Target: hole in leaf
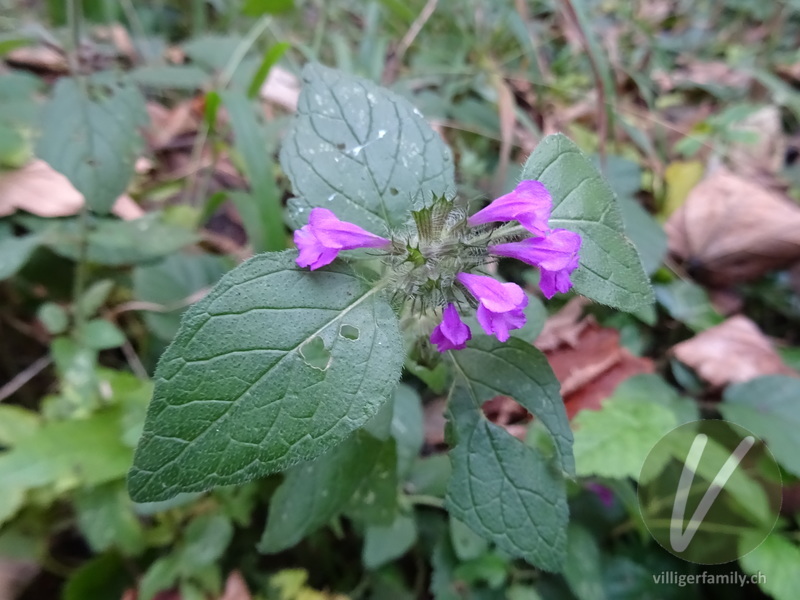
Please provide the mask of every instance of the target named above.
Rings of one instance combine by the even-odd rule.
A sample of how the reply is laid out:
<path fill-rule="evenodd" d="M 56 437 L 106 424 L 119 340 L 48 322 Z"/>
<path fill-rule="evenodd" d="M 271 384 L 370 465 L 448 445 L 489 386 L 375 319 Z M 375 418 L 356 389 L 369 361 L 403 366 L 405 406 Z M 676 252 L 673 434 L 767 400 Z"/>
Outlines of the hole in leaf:
<path fill-rule="evenodd" d="M 399 190 L 397 188 L 391 187 L 390 190 L 389 189 L 391 195 L 395 196 L 399 194 Z"/>
<path fill-rule="evenodd" d="M 350 325 L 342 325 L 339 331 L 339 335 L 347 339 L 352 340 L 356 340 L 360 337 L 360 332 L 358 328 Z"/>
<path fill-rule="evenodd" d="M 344 151 L 346 147 L 347 146 L 343 143 L 338 143 L 337 145 L 336 143 L 336 148 L 341 151 Z"/>
<path fill-rule="evenodd" d="M 331 355 L 329 351 L 325 348 L 322 338 L 317 336 L 300 348 L 300 353 L 305 363 L 312 368 L 324 371 L 327 370 L 330 363 Z"/>

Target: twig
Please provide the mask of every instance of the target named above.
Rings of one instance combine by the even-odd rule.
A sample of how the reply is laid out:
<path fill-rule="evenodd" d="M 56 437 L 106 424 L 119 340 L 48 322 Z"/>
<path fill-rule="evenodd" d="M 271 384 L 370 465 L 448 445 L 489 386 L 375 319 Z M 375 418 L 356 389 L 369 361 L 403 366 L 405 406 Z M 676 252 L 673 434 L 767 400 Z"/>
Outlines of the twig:
<path fill-rule="evenodd" d="M 405 54 L 424 26 L 433 14 L 438 4 L 438 0 L 428 0 L 418 16 L 412 23 L 408 30 L 401 40 L 392 58 L 398 68 L 402 64 Z M 392 78 L 389 74 L 390 69 L 384 69 L 384 84 L 390 83 Z"/>
<path fill-rule="evenodd" d="M 579 34 L 591 66 L 598 92 L 598 102 L 597 111 L 599 143 L 598 141 L 598 150 L 601 166 L 605 166 L 607 152 L 606 148 L 609 129 L 609 102 L 606 96 L 613 90 L 607 90 L 605 78 L 596 59 L 594 48 L 584 29 L 582 20 L 578 14 L 571 0 L 562 0 L 567 16 L 574 24 Z"/>
<path fill-rule="evenodd" d="M 131 369 L 136 376 L 145 380 L 149 379 L 149 375 L 147 371 L 129 340 L 127 338 L 121 347 L 121 349 Z"/>
<path fill-rule="evenodd" d="M 89 198 L 85 198 L 79 213 L 79 236 L 78 253 L 73 282 L 72 298 L 73 302 L 78 302 L 84 293 L 88 277 Z M 68 0 L 68 20 L 72 37 L 73 47 L 68 54 L 71 74 L 77 81 L 85 97 L 88 97 L 87 83 L 80 71 L 80 61 L 79 57 L 80 43 L 80 28 L 82 19 L 81 4 L 76 0 Z M 74 333 L 81 332 L 85 326 L 86 317 L 82 311 L 76 311 Z M 83 102 L 80 110 L 85 110 Z M 88 119 L 84 118 L 84 122 L 88 123 Z"/>
<path fill-rule="evenodd" d="M 216 88 L 223 91 L 229 85 L 236 70 L 257 39 L 268 27 L 272 18 L 267 14 L 259 20 L 248 32 L 235 49 L 220 75 Z M 193 173 L 193 177 L 188 186 L 188 202 L 189 206 L 195 206 L 205 193 L 210 177 L 201 178 L 203 169 L 199 169 Z M 190 164 L 197 164 L 200 160 L 211 130 L 210 124 L 204 119 L 196 135 L 190 158 Z M 219 156 L 215 154 L 210 167 L 213 171 Z"/>
<path fill-rule="evenodd" d="M 18 374 L 10 381 L 0 388 L 0 403 L 15 393 L 30 380 L 51 364 L 52 359 L 48 354 L 41 357 Z"/>
<path fill-rule="evenodd" d="M 104 317 L 109 320 L 116 322 L 117 317 L 122 313 L 134 311 L 141 311 L 163 313 L 171 312 L 191 305 L 200 300 L 208 294 L 211 288 L 203 288 L 178 301 L 165 305 L 144 301 L 131 301 L 120 304 L 109 310 L 104 313 Z"/>

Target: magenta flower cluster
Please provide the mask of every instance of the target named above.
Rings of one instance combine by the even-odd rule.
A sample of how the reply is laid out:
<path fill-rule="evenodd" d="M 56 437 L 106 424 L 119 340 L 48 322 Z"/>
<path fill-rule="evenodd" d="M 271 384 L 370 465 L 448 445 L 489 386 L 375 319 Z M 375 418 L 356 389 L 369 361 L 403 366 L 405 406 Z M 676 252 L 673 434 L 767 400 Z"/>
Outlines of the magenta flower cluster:
<path fill-rule="evenodd" d="M 540 272 L 540 287 L 545 297 L 550 298 L 557 292 L 566 293 L 572 286 L 570 275 L 578 267 L 581 238 L 579 234 L 565 229 L 550 229 L 548 224 L 552 207 L 551 196 L 543 184 L 532 179 L 521 182 L 512 192 L 500 197 L 467 219 L 467 226 L 474 227 L 495 222 L 518 222 L 530 236 L 518 241 L 487 245 L 487 255 L 498 257 L 511 257 L 537 267 Z M 295 232 L 294 240 L 299 250 L 298 265 L 314 270 L 332 262 L 340 251 L 361 248 L 392 248 L 392 241 L 373 234 L 351 223 L 341 221 L 328 209 L 316 208 L 311 211 L 309 223 Z M 513 283 L 503 283 L 489 276 L 460 272 L 455 275 L 455 281 L 477 301 L 476 317 L 483 331 L 501 341 L 509 340 L 510 330 L 523 327 L 526 320 L 523 310 L 528 305 L 528 297 L 521 287 Z M 457 305 L 449 301 L 443 311 L 442 321 L 433 331 L 430 338 L 440 352 L 463 349 L 471 338 L 471 330 L 461 319 Z"/>

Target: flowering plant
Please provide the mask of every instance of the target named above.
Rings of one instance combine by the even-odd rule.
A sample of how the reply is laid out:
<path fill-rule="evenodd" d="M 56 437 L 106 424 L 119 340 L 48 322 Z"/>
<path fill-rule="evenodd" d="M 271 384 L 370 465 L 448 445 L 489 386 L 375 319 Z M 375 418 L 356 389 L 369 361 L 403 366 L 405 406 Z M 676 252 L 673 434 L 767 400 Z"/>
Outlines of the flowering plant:
<path fill-rule="evenodd" d="M 514 281 L 503 281 L 494 267 L 500 260 L 513 259 L 538 268 L 540 293 L 547 298 L 572 290 L 621 310 L 635 311 L 652 303 L 652 292 L 635 248 L 625 236 L 615 196 L 593 165 L 564 135 L 543 139 L 523 167 L 520 185 L 473 213 L 457 195 L 451 151 L 408 101 L 371 83 L 316 65 L 307 66 L 297 115 L 283 143 L 280 160 L 295 190 L 286 215 L 295 228 L 295 250 L 258 255 L 227 274 L 204 299 L 187 311 L 175 340 L 163 355 L 156 372 L 155 390 L 127 484 L 136 501 L 157 501 L 284 471 L 285 477 L 273 497 L 261 551 L 274 552 L 292 545 L 342 511 L 369 527 L 391 528 L 406 519 L 415 489 L 410 475 L 423 442 L 420 391 L 447 389 L 451 472 L 444 505 L 452 516 L 505 552 L 548 570 L 560 570 L 566 553 L 566 479 L 575 475 L 571 433 L 557 382 L 544 356 L 531 345 L 544 314 L 539 298 Z M 498 395 L 511 397 L 530 412 L 548 435 L 548 443 L 527 445 L 482 416 L 481 404 Z"/>
<path fill-rule="evenodd" d="M 431 340 L 440 352 L 463 349 L 471 336 L 470 328 L 459 319 L 458 303 L 478 303 L 477 318 L 485 333 L 505 343 L 509 338 L 509 330 L 521 328 L 527 322 L 523 309 L 528 305 L 528 296 L 516 283 L 502 283 L 488 276 L 466 272 L 453 273 L 453 267 L 464 268 L 480 266 L 493 257 L 511 257 L 540 268 L 542 293 L 549 299 L 557 292 L 566 293 L 572 286 L 569 275 L 578 267 L 578 253 L 581 241 L 580 235 L 565 229 L 549 230 L 547 224 L 552 207 L 552 200 L 546 188 L 539 181 L 527 180 L 520 183 L 512 192 L 497 199 L 485 208 L 465 219 L 452 201 L 437 198 L 434 210 L 413 211 L 415 227 L 404 239 L 395 241 L 375 235 L 354 224 L 340 221 L 330 210 L 318 207 L 311 211 L 308 224 L 295 232 L 294 240 L 299 252 L 296 264 L 316 269 L 331 263 L 340 251 L 361 248 L 382 249 L 394 264 L 410 263 L 414 266 L 394 281 L 395 289 L 413 302 L 422 297 L 421 306 L 442 305 L 443 321 L 432 331 Z M 494 222 L 519 222 L 519 227 L 487 231 L 482 225 Z M 521 241 L 492 243 L 521 236 Z M 431 232 L 438 232 L 439 240 L 432 237 Z M 434 215 L 442 224 L 433 224 Z"/>

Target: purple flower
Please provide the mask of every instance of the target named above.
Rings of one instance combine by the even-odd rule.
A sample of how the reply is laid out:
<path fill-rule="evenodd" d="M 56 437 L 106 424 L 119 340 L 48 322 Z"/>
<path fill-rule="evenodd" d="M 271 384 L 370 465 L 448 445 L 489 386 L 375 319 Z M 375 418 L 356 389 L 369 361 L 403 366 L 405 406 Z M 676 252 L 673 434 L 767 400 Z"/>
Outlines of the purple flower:
<path fill-rule="evenodd" d="M 563 229 L 556 229 L 545 233 L 544 237 L 529 238 L 521 241 L 490 246 L 489 251 L 495 255 L 514 258 L 532 265 L 538 266 L 541 272 L 540 287 L 543 293 L 547 298 L 551 298 L 557 292 L 565 293 L 571 289 L 572 285 L 569 275 L 578 267 L 579 261 L 578 252 L 581 245 L 581 236 L 574 232 Z"/>
<path fill-rule="evenodd" d="M 431 342 L 436 345 L 439 352 L 444 352 L 448 350 L 460 350 L 466 348 L 466 342 L 471 339 L 471 332 L 468 326 L 461 321 L 456 307 L 453 303 L 449 303 L 443 312 L 443 320 L 433 331 L 430 337 Z"/>
<path fill-rule="evenodd" d="M 490 277 L 486 276 L 463 273 L 459 273 L 456 278 L 479 302 L 477 313 L 477 318 L 484 331 L 489 335 L 495 335 L 502 343 L 509 339 L 509 330 L 519 328 L 525 324 L 526 318 L 522 310 L 528 303 L 528 298 L 524 291 L 517 285 L 513 283 L 502 283 Z"/>
<path fill-rule="evenodd" d="M 294 241 L 299 251 L 299 255 L 295 262 L 302 267 L 310 266 L 311 270 L 315 270 L 332 262 L 337 256 L 340 251 L 361 248 L 378 248 L 388 246 L 391 241 L 371 233 L 354 224 L 339 220 L 331 210 L 317 207 L 310 212 L 309 223 L 294 233 Z"/>
<path fill-rule="evenodd" d="M 606 508 L 611 508 L 614 503 L 614 494 L 612 490 L 604 485 L 593 482 L 586 483 L 586 488 L 596 495 L 597 497 Z"/>
<path fill-rule="evenodd" d="M 548 228 L 548 222 L 552 207 L 552 198 L 543 184 L 535 180 L 524 180 L 518 184 L 513 191 L 496 199 L 486 207 L 469 217 L 467 222 L 470 226 L 499 221 L 518 221 L 531 233 L 542 235 Z"/>

